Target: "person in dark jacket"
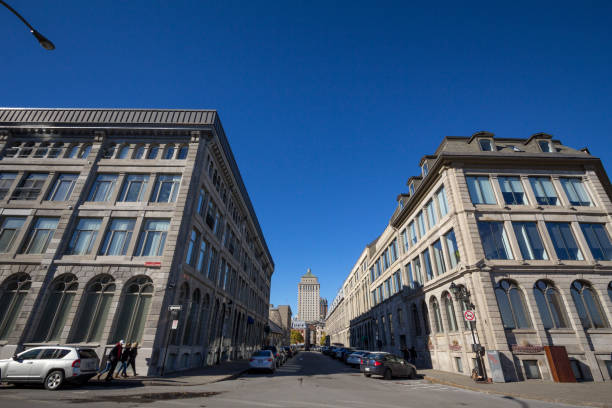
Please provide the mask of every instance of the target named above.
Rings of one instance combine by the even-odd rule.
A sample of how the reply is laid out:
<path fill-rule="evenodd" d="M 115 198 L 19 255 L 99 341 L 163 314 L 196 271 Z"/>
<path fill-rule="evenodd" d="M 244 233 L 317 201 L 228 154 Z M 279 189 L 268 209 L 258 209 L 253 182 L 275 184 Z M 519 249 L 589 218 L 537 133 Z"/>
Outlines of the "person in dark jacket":
<path fill-rule="evenodd" d="M 126 371 L 129 363 L 129 359 L 131 354 L 131 344 L 129 343 L 123 348 L 122 352 L 120 362 L 121 360 L 121 364 L 115 376 L 115 377 L 119 377 L 120 375 L 125 378 L 127 375 Z"/>
<path fill-rule="evenodd" d="M 125 343 L 121 339 L 111 350 L 108 355 L 108 359 L 111 364 L 107 375 L 105 381 L 109 382 L 112 380 L 113 374 L 117 365 L 121 358 L 122 350 Z"/>
<path fill-rule="evenodd" d="M 138 351 L 138 342 L 134 342 L 136 343 L 133 343 L 130 351 L 129 364 L 132 367 L 134 375 L 135 376 L 139 375 L 136 372 L 135 363 Z"/>

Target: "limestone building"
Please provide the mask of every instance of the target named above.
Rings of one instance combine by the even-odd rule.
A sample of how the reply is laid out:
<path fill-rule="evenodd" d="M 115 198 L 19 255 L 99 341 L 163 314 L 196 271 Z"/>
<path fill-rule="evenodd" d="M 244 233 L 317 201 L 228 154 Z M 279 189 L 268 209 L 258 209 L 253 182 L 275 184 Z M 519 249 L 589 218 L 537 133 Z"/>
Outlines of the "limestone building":
<path fill-rule="evenodd" d="M 2 108 L 0 114 L 0 357 L 6 358 L 28 346 L 55 344 L 72 344 L 96 348 L 100 357 L 119 339 L 139 343 L 138 372 L 157 375 L 164 364 L 166 372 L 201 366 L 223 360 L 244 357 L 262 343 L 267 322 L 271 275 L 275 267 L 253 207 L 216 111 L 186 110 L 76 109 L 24 109 Z M 181 306 L 179 314 L 171 315 L 169 305 Z M 170 330 L 175 319 L 179 322 L 176 330 Z"/>
<path fill-rule="evenodd" d="M 298 285 L 298 314 L 297 319 L 302 321 L 309 322 L 318 321 L 320 317 L 320 285 L 316 276 L 312 274 L 310 269 L 308 269 L 306 274 L 303 275 Z"/>
<path fill-rule="evenodd" d="M 418 353 L 417 366 L 469 374 L 475 365 L 470 328 L 462 313 L 473 303 L 476 315 L 475 340 L 488 351 L 499 353 L 504 381 L 552 379 L 552 366 L 543 348 L 550 346 L 564 346 L 575 378 L 609 382 L 612 378 L 612 249 L 611 236 L 612 188 L 601 161 L 586 149 L 578 150 L 564 145 L 547 134 L 539 133 L 527 138 L 495 138 L 492 133 L 480 132 L 470 137 L 445 137 L 434 154 L 424 156 L 420 162 L 421 174 L 408 178 L 408 193 L 397 196 L 397 206 L 386 228 L 376 240 L 366 246 L 351 269 L 328 315 L 326 330 L 332 340 L 359 347 L 384 350 L 396 353 L 414 346 Z M 491 366 L 485 357 L 485 365 L 489 374 Z"/>
<path fill-rule="evenodd" d="M 326 299 L 322 297 L 320 299 L 320 303 L 319 320 L 323 322 L 327 314 L 328 308 L 328 304 L 327 299 Z"/>

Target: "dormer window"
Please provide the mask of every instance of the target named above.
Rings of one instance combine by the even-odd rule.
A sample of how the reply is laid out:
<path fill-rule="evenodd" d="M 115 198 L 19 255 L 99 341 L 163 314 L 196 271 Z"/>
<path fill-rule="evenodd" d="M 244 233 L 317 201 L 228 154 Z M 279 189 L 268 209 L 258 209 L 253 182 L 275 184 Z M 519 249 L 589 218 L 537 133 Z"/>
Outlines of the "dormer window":
<path fill-rule="evenodd" d="M 552 149 L 549 141 L 539 141 L 538 143 L 542 152 L 546 152 L 548 153 L 552 152 Z"/>
<path fill-rule="evenodd" d="M 479 141 L 480 147 L 482 151 L 493 151 L 493 144 L 492 140 L 488 139 L 480 139 Z"/>
<path fill-rule="evenodd" d="M 427 176 L 428 172 L 428 164 L 425 162 L 422 166 L 422 171 L 423 177 Z"/>
<path fill-rule="evenodd" d="M 414 195 L 415 190 L 414 185 L 414 183 L 410 183 L 409 188 L 409 192 L 411 196 Z"/>

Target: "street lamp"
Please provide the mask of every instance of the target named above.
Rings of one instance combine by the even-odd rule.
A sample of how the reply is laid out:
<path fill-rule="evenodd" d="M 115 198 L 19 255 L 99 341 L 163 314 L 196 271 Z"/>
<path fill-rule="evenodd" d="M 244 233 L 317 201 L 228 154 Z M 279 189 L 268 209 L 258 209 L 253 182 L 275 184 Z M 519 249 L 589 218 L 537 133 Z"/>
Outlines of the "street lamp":
<path fill-rule="evenodd" d="M 469 321 L 472 336 L 473 344 L 472 348 L 476 355 L 476 359 L 478 372 L 478 376 L 482 378 L 486 382 L 486 375 L 485 366 L 482 358 L 484 353 L 484 349 L 476 340 L 474 329 L 474 321 Z M 475 305 L 470 302 L 470 293 L 464 285 L 456 285 L 455 282 L 452 282 L 449 288 L 457 300 L 464 302 L 465 307 L 471 310 L 475 310 Z"/>
<path fill-rule="evenodd" d="M 1 4 L 18 17 L 30 30 L 32 34 L 38 41 L 43 48 L 47 50 L 54 50 L 55 48 L 54 44 L 48 39 L 43 35 L 35 29 L 14 9 L 4 1 L 0 0 L 0 4 Z"/>

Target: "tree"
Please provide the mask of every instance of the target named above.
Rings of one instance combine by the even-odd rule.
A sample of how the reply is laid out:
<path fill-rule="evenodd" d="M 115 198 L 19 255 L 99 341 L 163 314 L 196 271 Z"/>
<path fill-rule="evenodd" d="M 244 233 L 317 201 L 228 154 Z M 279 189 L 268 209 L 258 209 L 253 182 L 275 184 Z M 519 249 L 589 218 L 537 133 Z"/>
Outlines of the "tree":
<path fill-rule="evenodd" d="M 321 340 L 320 341 L 320 345 L 323 346 L 326 344 L 327 336 L 325 332 L 322 332 Z"/>
<path fill-rule="evenodd" d="M 304 338 L 300 331 L 296 330 L 291 330 L 291 343 L 294 344 L 299 344 L 304 342 Z"/>

